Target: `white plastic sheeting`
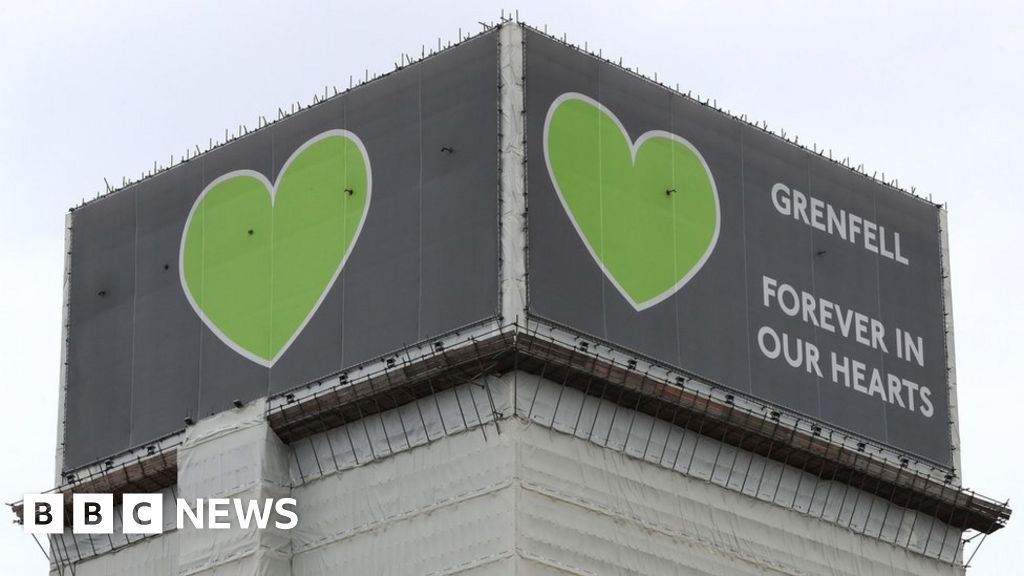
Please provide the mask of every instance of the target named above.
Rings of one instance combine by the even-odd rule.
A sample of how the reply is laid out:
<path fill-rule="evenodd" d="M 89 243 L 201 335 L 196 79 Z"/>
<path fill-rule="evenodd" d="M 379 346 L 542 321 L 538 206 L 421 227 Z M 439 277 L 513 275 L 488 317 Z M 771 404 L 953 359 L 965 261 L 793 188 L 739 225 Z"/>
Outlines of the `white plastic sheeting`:
<path fill-rule="evenodd" d="M 269 427 L 265 419 L 265 401 L 258 400 L 240 409 L 226 411 L 201 421 L 187 431 L 186 438 L 178 452 L 178 478 L 179 496 L 191 504 L 199 498 L 236 498 L 261 501 L 289 497 L 291 492 L 287 460 L 290 452 Z M 247 528 L 241 528 L 232 514 L 232 528 L 225 530 L 196 529 L 188 521 L 179 533 L 178 575 L 185 576 L 279 575 L 289 573 L 292 539 L 288 531 L 277 529 L 274 522 L 261 531 L 254 523 Z"/>
<path fill-rule="evenodd" d="M 295 443 L 292 466 L 293 496 L 298 501 L 300 524 L 293 532 L 293 574 L 511 574 L 515 563 L 515 436 L 504 433 L 507 420 L 495 421 L 512 413 L 512 378 L 489 378 L 461 385 L 396 409 L 383 412 Z"/>
<path fill-rule="evenodd" d="M 665 575 L 736 575 L 789 574 L 794 575 L 963 574 L 958 568 L 805 515 L 698 480 L 587 441 L 516 421 L 520 431 L 517 473 L 520 490 L 516 530 L 520 555 L 571 574 Z M 534 574 L 529 569 L 519 574 Z"/>
<path fill-rule="evenodd" d="M 821 479 L 799 469 L 726 444 L 651 416 L 524 373 L 517 380 L 517 415 L 599 445 L 618 450 L 629 456 L 703 480 L 756 499 L 766 501 L 929 556 L 951 561 L 956 557 L 961 541 L 962 532 L 930 516 L 902 508 L 885 499 L 848 485 Z"/>
<path fill-rule="evenodd" d="M 849 487 L 817 480 L 794 469 L 736 449 L 628 409 L 523 372 L 465 385 L 297 442 L 291 451 L 280 443 L 262 420 L 262 405 L 224 413 L 192 427 L 180 455 L 180 494 L 185 497 L 277 497 L 286 493 L 289 473 L 300 522 L 291 533 L 243 531 L 173 531 L 78 564 L 75 574 L 242 575 L 426 574 L 519 575 L 561 574 L 710 575 L 728 574 L 963 575 L 963 568 L 911 551 L 929 539 L 929 552 L 936 555 L 945 526 Z M 877 531 L 906 534 L 896 546 L 876 536 Z M 960 533 L 948 531 L 946 548 L 954 550 Z"/>
<path fill-rule="evenodd" d="M 469 383 L 445 390 L 400 407 L 382 412 L 298 441 L 293 444 L 293 457 L 291 461 L 291 477 L 293 484 L 297 485 L 341 469 L 353 468 L 390 455 L 424 445 L 448 435 L 479 427 L 512 412 L 511 384 L 508 379 L 489 377 L 479 382 Z M 479 433 L 485 435 L 496 433 L 483 428 Z"/>
<path fill-rule="evenodd" d="M 493 423 L 489 425 L 486 439 L 480 430 L 457 434 L 371 464 L 325 477 L 295 489 L 293 493 L 299 504 L 300 527 L 293 531 L 293 575 L 371 574 L 453 574 L 473 569 L 482 573 L 498 573 L 488 566 L 503 564 L 512 557 L 515 546 L 515 435 L 499 434 Z"/>
<path fill-rule="evenodd" d="M 729 447 L 646 416 L 521 372 L 486 381 L 499 406 L 514 392 L 517 418 L 448 429 L 447 435 L 400 451 L 392 458 L 374 457 L 368 446 L 385 447 L 383 428 L 360 451 L 371 458 L 357 465 L 350 449 L 333 457 L 345 462 L 341 473 L 323 475 L 294 489 L 302 520 L 293 537 L 293 575 L 316 576 L 339 573 L 376 574 L 736 574 L 963 574 L 963 569 L 876 538 L 875 532 L 901 530 L 912 543 L 931 536 L 930 552 L 936 553 L 945 527 L 923 515 L 888 508 L 886 502 L 855 489 L 814 480 L 798 470 Z M 310 439 L 317 450 L 297 451 L 293 468 L 315 468 L 314 459 L 330 461 L 329 447 L 348 443 Z M 438 414 L 460 423 L 455 392 L 439 403 Z M 956 550 L 960 532 L 946 533 L 948 550 Z M 425 438 L 425 433 L 406 428 L 406 433 Z M 364 423 L 349 423 L 350 433 Z M 393 448 L 401 439 L 389 434 Z"/>
<path fill-rule="evenodd" d="M 500 197 L 501 251 L 502 260 L 501 267 L 502 318 L 504 324 L 525 320 L 527 296 L 526 279 L 526 233 L 525 222 L 526 204 L 525 187 L 524 96 L 524 59 L 523 28 L 517 24 L 502 25 L 499 35 L 499 51 L 500 84 L 499 108 L 501 135 L 500 150 L 500 174 L 501 193 Z"/>
<path fill-rule="evenodd" d="M 62 569 L 64 575 L 86 576 L 178 576 L 178 532 L 174 531 L 157 536 L 150 537 L 119 550 L 77 564 L 73 571 L 69 568 Z M 51 575 L 62 574 L 56 570 L 51 570 Z"/>
<path fill-rule="evenodd" d="M 66 390 L 68 374 L 68 357 L 70 301 L 70 279 L 72 244 L 72 228 L 73 212 L 69 211 L 65 216 L 63 284 L 62 295 L 62 303 L 61 368 L 59 377 L 58 400 L 58 407 L 54 472 L 56 485 L 61 485 L 64 459 L 66 402 Z"/>
<path fill-rule="evenodd" d="M 945 207 L 940 207 L 938 211 L 939 219 L 943 292 L 942 297 L 944 317 L 947 380 L 951 438 L 954 470 L 958 472 L 953 477 L 954 484 L 960 486 L 962 478 L 960 474 L 962 454 L 960 438 L 957 387 L 955 339 L 951 279 L 951 271 L 948 229 L 948 213 Z"/>
<path fill-rule="evenodd" d="M 291 496 L 288 468 L 289 448 L 276 437 L 265 420 L 265 402 L 260 399 L 241 409 L 226 411 L 202 420 L 187 430 L 185 439 L 178 451 L 178 486 L 164 491 L 164 534 L 145 537 L 133 535 L 129 541 L 121 532 L 119 514 L 115 519 L 115 535 L 66 535 L 62 542 L 55 545 L 75 553 L 53 554 L 60 561 L 88 559 L 71 568 L 62 568 L 65 574 L 215 576 L 290 575 L 291 534 L 275 527 L 273 522 L 262 531 L 253 523 L 245 529 L 239 527 L 234 515 L 230 515 L 231 529 L 196 529 L 186 518 L 184 530 L 176 530 L 175 495 L 193 505 L 200 498 L 236 498 L 261 501 Z M 61 574 L 60 569 L 54 567 L 53 574 Z"/>

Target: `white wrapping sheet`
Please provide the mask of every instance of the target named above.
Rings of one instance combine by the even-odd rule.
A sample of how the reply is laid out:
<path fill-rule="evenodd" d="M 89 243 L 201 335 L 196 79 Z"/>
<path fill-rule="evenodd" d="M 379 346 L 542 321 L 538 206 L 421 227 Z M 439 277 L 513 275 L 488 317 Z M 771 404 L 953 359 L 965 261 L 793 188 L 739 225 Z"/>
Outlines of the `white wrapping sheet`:
<path fill-rule="evenodd" d="M 517 379 L 517 414 L 528 420 L 646 461 L 728 489 L 839 525 L 846 529 L 920 552 L 949 561 L 955 556 L 962 533 L 927 515 L 903 509 L 887 500 L 847 485 L 820 479 L 797 468 L 722 443 L 714 439 L 638 412 L 525 373 Z"/>
<path fill-rule="evenodd" d="M 500 50 L 499 57 L 499 69 L 501 86 L 499 98 L 501 137 L 500 147 L 501 191 L 500 195 L 502 320 L 504 324 L 522 323 L 525 319 L 527 297 L 526 278 L 526 221 L 524 118 L 523 30 L 519 25 L 504 25 L 499 33 Z"/>
<path fill-rule="evenodd" d="M 913 534 L 911 548 L 919 550 L 930 533 L 929 553 L 936 554 L 944 527 L 926 516 L 892 509 L 882 500 L 842 485 L 819 482 L 797 470 L 718 443 L 641 414 L 524 373 L 514 373 L 464 387 L 421 400 L 415 412 L 372 415 L 347 426 L 364 431 L 362 446 L 325 440 L 338 429 L 298 442 L 311 448 L 287 450 L 258 419 L 237 413 L 238 425 L 232 428 L 225 417 L 197 426 L 182 449 L 181 491 L 196 495 L 279 497 L 287 492 L 285 458 L 291 454 L 292 495 L 298 502 L 299 526 L 288 534 L 237 530 L 172 532 L 78 564 L 77 574 L 279 575 L 320 576 L 339 574 L 665 574 L 716 575 L 721 574 L 958 575 L 963 569 L 879 539 L 876 532 Z M 322 474 L 298 476 L 297 468 L 313 469 L 320 458 Z M 960 533 L 949 528 L 946 549 L 952 551 Z M 340 463 L 337 469 L 323 468 L 326 461 Z M 476 401 L 481 417 L 468 406 Z"/>
<path fill-rule="evenodd" d="M 646 416 L 522 372 L 487 381 L 493 396 L 509 415 L 508 399 L 514 390 L 518 418 L 505 418 L 478 428 L 457 428 L 431 442 L 355 464 L 350 451 L 334 456 L 345 463 L 340 473 L 327 473 L 294 489 L 303 520 L 293 535 L 293 575 L 318 576 L 340 573 L 440 574 L 487 573 L 522 574 L 831 574 L 844 575 L 879 574 L 963 574 L 963 569 L 875 538 L 879 529 L 893 537 L 901 525 L 904 541 L 911 533 L 918 549 L 931 531 L 930 553 L 936 553 L 946 527 L 925 516 L 888 508 L 886 501 L 840 484 L 817 482 L 799 470 L 717 443 Z M 960 532 L 949 528 L 946 556 L 954 551 Z M 452 394 L 436 412 L 447 415 L 457 410 Z M 328 443 L 315 441 L 321 460 L 331 460 Z M 311 466 L 314 452 L 309 449 L 302 458 Z"/>
<path fill-rule="evenodd" d="M 239 498 L 245 501 L 285 498 L 291 494 L 287 463 L 290 451 L 275 435 L 265 420 L 265 401 L 257 400 L 241 409 L 226 411 L 201 421 L 189 429 L 178 454 L 178 478 L 179 496 L 193 503 L 198 498 Z M 260 530 L 253 523 L 247 529 L 240 528 L 232 515 L 232 528 L 225 530 L 197 529 L 187 522 L 179 534 L 178 575 L 227 576 L 250 574 L 287 574 L 291 551 L 291 533 L 276 528 L 273 521 L 266 529 Z"/>
<path fill-rule="evenodd" d="M 480 382 L 464 384 L 391 410 L 371 415 L 348 424 L 296 441 L 292 446 L 293 452 L 290 471 L 292 483 L 298 485 L 339 470 L 355 467 L 430 443 L 447 435 L 454 434 L 494 421 L 496 416 L 507 415 L 512 411 L 510 381 L 489 376 Z M 486 430 L 479 433 L 486 435 L 494 432 Z"/>

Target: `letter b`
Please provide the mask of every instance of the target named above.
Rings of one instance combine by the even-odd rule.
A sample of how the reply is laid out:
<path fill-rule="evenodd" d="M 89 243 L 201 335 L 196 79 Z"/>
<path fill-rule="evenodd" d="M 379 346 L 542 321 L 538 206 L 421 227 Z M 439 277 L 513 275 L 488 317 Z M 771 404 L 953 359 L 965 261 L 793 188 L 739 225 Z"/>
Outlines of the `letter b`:
<path fill-rule="evenodd" d="M 83 494 L 75 493 L 73 497 L 73 529 L 74 533 L 93 534 L 113 534 L 113 526 L 114 506 L 112 494 Z"/>
<path fill-rule="evenodd" d="M 35 505 L 35 525 L 44 525 L 52 522 L 52 515 L 49 511 L 53 508 L 50 504 L 43 502 L 37 502 Z"/>
<path fill-rule="evenodd" d="M 57 493 L 55 494 L 36 494 L 26 495 L 23 501 L 23 522 L 25 534 L 58 534 L 64 531 L 64 494 Z"/>
<path fill-rule="evenodd" d="M 92 526 L 100 524 L 102 521 L 102 516 L 100 513 L 100 505 L 95 502 L 86 502 L 84 506 L 85 515 L 84 522 L 87 525 Z"/>

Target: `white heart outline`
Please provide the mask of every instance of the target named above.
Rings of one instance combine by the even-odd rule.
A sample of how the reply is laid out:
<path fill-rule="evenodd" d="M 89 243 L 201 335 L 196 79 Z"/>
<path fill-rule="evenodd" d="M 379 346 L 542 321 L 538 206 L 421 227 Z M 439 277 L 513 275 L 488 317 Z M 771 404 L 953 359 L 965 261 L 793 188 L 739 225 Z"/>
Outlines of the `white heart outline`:
<path fill-rule="evenodd" d="M 355 133 L 342 129 L 333 129 L 321 133 L 307 140 L 292 153 L 282 166 L 274 183 L 261 173 L 253 170 L 243 169 L 226 173 L 210 182 L 197 197 L 186 219 L 179 248 L 179 279 L 186 297 L 192 308 L 208 328 L 230 348 L 247 359 L 268 368 L 272 367 L 291 346 L 315 314 L 338 278 L 359 238 L 371 206 L 372 194 L 372 172 L 369 156 L 362 141 Z M 366 171 L 366 202 L 362 216 L 349 244 L 334 273 L 314 305 L 289 339 L 272 358 L 268 360 L 254 354 L 238 344 L 220 330 L 198 305 L 191 293 L 185 279 L 184 249 L 188 232 L 194 213 L 207 193 L 223 181 L 240 176 L 250 176 L 262 182 L 270 197 L 273 208 L 280 181 L 294 159 L 310 146 L 324 139 L 337 136 L 347 138 L 355 144 L 362 154 Z"/>
<path fill-rule="evenodd" d="M 598 101 L 578 92 L 566 92 L 555 99 L 550 106 L 546 115 L 543 134 L 544 157 L 550 179 L 560 201 L 573 226 L 592 257 L 606 277 L 633 308 L 639 312 L 660 303 L 673 295 L 693 278 L 702 268 L 716 247 L 721 227 L 721 211 L 717 187 L 713 174 L 703 156 L 691 142 L 675 134 L 661 130 L 654 130 L 643 133 L 636 141 L 632 140 L 618 117 Z M 561 104 L 570 100 L 579 100 L 595 107 L 612 119 L 619 129 L 622 135 L 630 144 L 632 164 L 635 168 L 637 151 L 644 142 L 655 137 L 667 138 L 685 146 L 695 154 L 708 174 L 711 185 L 715 207 L 715 227 L 712 239 L 702 256 L 676 284 L 648 300 L 638 303 L 622 287 L 598 256 L 580 227 L 559 186 L 551 165 L 548 147 L 549 127 L 554 112 Z"/>

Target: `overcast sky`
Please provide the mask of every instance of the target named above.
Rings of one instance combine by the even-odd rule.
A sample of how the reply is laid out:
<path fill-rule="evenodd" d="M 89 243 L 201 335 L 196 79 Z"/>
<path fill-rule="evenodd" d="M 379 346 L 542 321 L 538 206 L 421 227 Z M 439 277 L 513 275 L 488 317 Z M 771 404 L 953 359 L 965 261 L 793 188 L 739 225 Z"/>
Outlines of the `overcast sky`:
<path fill-rule="evenodd" d="M 7 503 L 52 487 L 60 341 L 64 216 L 68 208 L 112 183 L 144 171 L 243 123 L 253 128 L 259 115 L 270 117 L 297 100 L 306 104 L 327 85 L 347 86 L 349 76 L 391 70 L 402 53 L 419 54 L 422 45 L 457 39 L 458 31 L 478 31 L 480 20 L 496 20 L 501 9 L 518 9 L 521 19 L 613 57 L 663 81 L 717 100 L 720 105 L 829 148 L 949 206 L 964 484 L 994 498 L 1024 502 L 1024 451 L 1019 443 L 1024 391 L 1014 363 L 1024 355 L 1024 322 L 1021 217 L 1024 212 L 1024 153 L 1020 133 L 1024 126 L 1024 2 L 651 2 L 524 2 L 517 6 L 482 2 L 247 2 L 98 2 L 23 1 L 0 4 L 0 361 L 9 413 L 0 423 L 0 498 Z M 968 574 L 998 576 L 1019 572 L 1024 538 L 1024 517 L 987 539 Z M 0 532 L 0 567 L 5 574 L 44 574 L 46 563 L 30 537 L 5 521 Z"/>

